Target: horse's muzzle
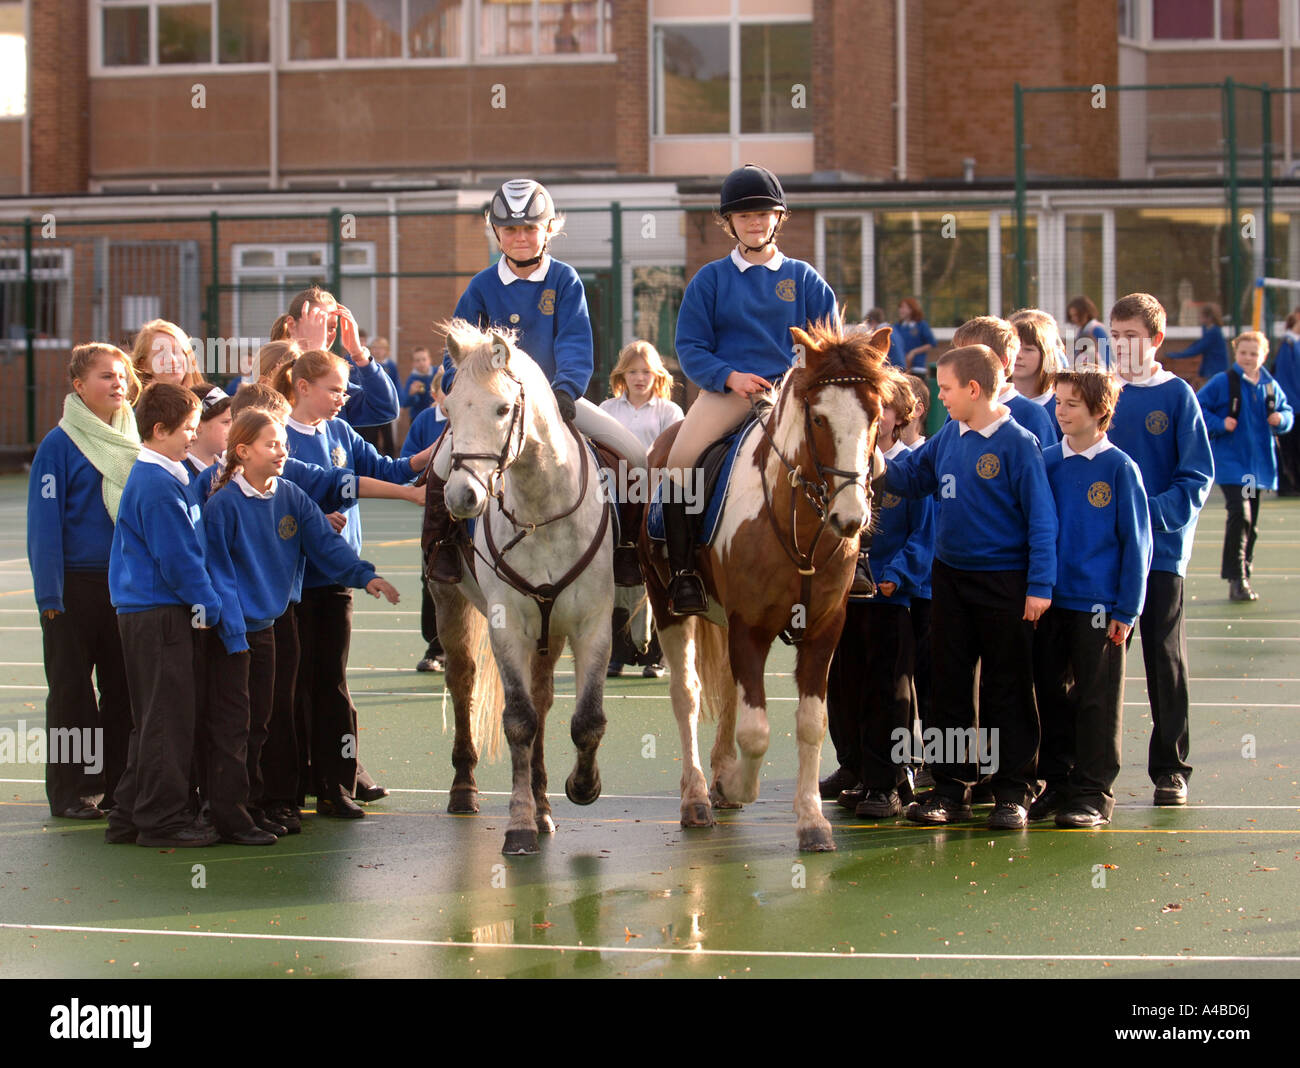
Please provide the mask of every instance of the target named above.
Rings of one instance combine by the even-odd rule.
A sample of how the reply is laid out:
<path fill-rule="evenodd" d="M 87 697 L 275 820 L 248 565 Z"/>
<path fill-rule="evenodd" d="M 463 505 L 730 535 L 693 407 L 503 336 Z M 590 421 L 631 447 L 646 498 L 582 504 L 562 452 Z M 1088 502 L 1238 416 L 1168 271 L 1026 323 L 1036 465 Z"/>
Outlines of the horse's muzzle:
<path fill-rule="evenodd" d="M 458 521 L 479 516 L 483 511 L 488 501 L 488 497 L 482 486 L 475 480 L 461 476 L 456 472 L 448 479 L 444 493 L 448 512 Z"/>
<path fill-rule="evenodd" d="M 869 516 L 863 516 L 853 517 L 840 515 L 833 512 L 828 518 L 828 525 L 831 531 L 840 538 L 849 539 L 857 536 L 867 525 Z"/>

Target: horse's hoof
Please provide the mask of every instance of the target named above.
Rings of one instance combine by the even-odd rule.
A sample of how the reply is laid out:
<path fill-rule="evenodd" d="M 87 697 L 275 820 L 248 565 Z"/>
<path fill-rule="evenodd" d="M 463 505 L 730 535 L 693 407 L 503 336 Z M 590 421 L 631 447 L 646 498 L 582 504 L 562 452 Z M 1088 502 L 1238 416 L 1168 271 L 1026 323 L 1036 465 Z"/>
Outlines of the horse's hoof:
<path fill-rule="evenodd" d="M 502 853 L 506 855 L 533 855 L 540 852 L 537 831 L 530 829 L 513 829 L 506 832 Z"/>
<path fill-rule="evenodd" d="M 829 828 L 811 827 L 798 831 L 798 841 L 800 852 L 834 852 L 836 848 Z"/>
<path fill-rule="evenodd" d="M 476 788 L 452 789 L 447 808 L 448 813 L 457 814 L 475 814 L 479 812 L 478 793 Z"/>
<path fill-rule="evenodd" d="M 709 802 L 694 802 L 682 806 L 681 824 L 682 828 L 707 828 L 715 825 L 715 820 Z"/>
<path fill-rule="evenodd" d="M 555 824 L 550 814 L 542 814 L 537 817 L 536 822 L 537 831 L 541 834 L 554 834 L 556 829 Z"/>
<path fill-rule="evenodd" d="M 576 792 L 574 778 L 572 772 L 565 782 L 565 794 L 569 801 L 580 806 L 586 806 L 592 804 L 601 796 L 601 781 L 598 773 L 589 790 L 581 794 Z"/>
<path fill-rule="evenodd" d="M 710 790 L 710 801 L 714 809 L 731 810 L 738 810 L 744 808 L 741 803 L 729 801 L 723 792 L 719 781 L 715 780 Z"/>

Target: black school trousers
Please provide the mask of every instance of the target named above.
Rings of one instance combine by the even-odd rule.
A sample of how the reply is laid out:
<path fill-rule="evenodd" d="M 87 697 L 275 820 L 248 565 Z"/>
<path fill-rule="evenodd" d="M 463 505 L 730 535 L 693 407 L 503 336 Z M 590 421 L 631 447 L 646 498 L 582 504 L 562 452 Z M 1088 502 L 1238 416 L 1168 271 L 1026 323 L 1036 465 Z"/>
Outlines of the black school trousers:
<path fill-rule="evenodd" d="M 207 698 L 204 703 L 206 751 L 199 756 L 205 768 L 204 781 L 212 822 L 220 834 L 231 835 L 251 829 L 262 810 L 263 788 L 260 764 L 272 711 L 276 671 L 274 630 L 270 627 L 246 635 L 249 651 L 228 653 L 215 629 L 204 633 L 208 682 Z"/>
<path fill-rule="evenodd" d="M 1027 806 L 1035 791 L 1039 725 L 1032 673 L 1033 626 L 1023 619 L 1028 580 L 1024 571 L 981 572 L 955 569 L 935 559 L 932 577 L 931 649 L 933 660 L 933 701 L 926 732 L 938 728 L 946 740 L 975 727 L 974 683 L 976 663 L 981 663 L 979 726 L 995 767 L 990 774 L 995 799 Z M 959 804 L 968 801 L 970 789 L 981 775 L 978 762 L 951 743 L 940 746 L 942 759 L 932 764 L 937 794 Z"/>
<path fill-rule="evenodd" d="M 1126 656 L 1125 645 L 1116 645 L 1108 638 L 1109 619 L 1102 615 L 1053 606 L 1040 619 L 1034 642 L 1035 682 L 1042 734 L 1037 774 L 1052 788 L 1064 791 L 1068 807 L 1087 805 L 1109 819 L 1114 809 L 1113 786 L 1121 767 L 1122 710 Z"/>
<path fill-rule="evenodd" d="M 1153 724 L 1148 756 L 1148 773 L 1153 784 L 1163 776 L 1179 774 L 1189 781 L 1193 770 L 1187 762 L 1189 751 L 1189 671 L 1184 621 L 1184 579 L 1172 572 L 1154 570 L 1149 573 L 1145 604 L 1136 630 L 1140 635 Z"/>
<path fill-rule="evenodd" d="M 340 585 L 305 588 L 297 608 L 300 655 L 295 701 L 300 710 L 299 727 L 306 719 L 306 735 L 311 765 L 311 783 L 301 785 L 318 797 L 332 798 L 339 789 L 352 796 L 356 790 L 358 738 L 357 712 L 350 698 L 346 677 L 352 622 L 353 602 L 351 590 Z"/>
<path fill-rule="evenodd" d="M 52 814 L 95 801 L 106 809 L 113 806 L 117 784 L 125 767 L 132 724 L 130 697 L 116 613 L 110 601 L 107 572 L 68 572 L 64 574 L 63 611 L 52 619 L 40 616 L 45 674 L 47 679 L 46 724 L 48 739 L 56 729 L 77 730 L 85 740 L 85 730 L 98 731 L 96 756 L 103 760 L 99 772 L 91 773 L 87 763 L 47 763 L 45 770 L 46 793 Z"/>
<path fill-rule="evenodd" d="M 1226 506 L 1226 522 L 1221 563 L 1221 578 L 1230 581 L 1241 581 L 1250 577 L 1253 561 L 1262 496 L 1262 491 L 1252 485 L 1221 484 Z"/>
<path fill-rule="evenodd" d="M 170 605 L 117 616 L 131 701 L 133 720 L 125 768 L 117 786 L 116 805 L 108 817 L 114 830 L 166 836 L 190 825 L 195 817 L 191 776 L 194 748 L 198 634 L 187 606 Z"/>
<path fill-rule="evenodd" d="M 274 673 L 271 714 L 266 741 L 261 754 L 262 803 L 264 808 L 296 805 L 299 792 L 300 764 L 300 744 L 295 706 L 295 696 L 300 653 L 296 606 L 291 604 L 271 628 L 274 647 Z"/>

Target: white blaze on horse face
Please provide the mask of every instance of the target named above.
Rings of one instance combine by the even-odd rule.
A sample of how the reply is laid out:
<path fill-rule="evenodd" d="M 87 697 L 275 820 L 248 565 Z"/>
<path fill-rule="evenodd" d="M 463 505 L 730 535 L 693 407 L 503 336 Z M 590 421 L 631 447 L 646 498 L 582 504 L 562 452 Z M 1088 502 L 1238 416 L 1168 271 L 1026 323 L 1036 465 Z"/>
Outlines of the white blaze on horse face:
<path fill-rule="evenodd" d="M 451 443 L 453 452 L 459 456 L 474 454 L 492 458 L 464 459 L 447 475 L 445 497 L 448 509 L 455 518 L 464 519 L 481 514 L 488 501 L 491 484 L 498 466 L 495 458 L 514 447 L 515 442 L 507 440 L 512 436 L 515 395 L 503 396 L 461 375 L 448 399 L 448 414 L 454 436 Z M 507 454 L 506 463 L 513 458 Z"/>
<path fill-rule="evenodd" d="M 865 490 L 865 481 L 869 476 L 871 452 L 871 421 L 853 386 L 828 386 L 821 389 L 811 410 L 814 417 L 821 416 L 831 429 L 834 452 L 833 458 L 820 457 L 822 465 L 860 473 L 859 479 L 851 486 L 841 489 L 847 479 L 841 475 L 829 476 L 832 492 L 836 491 L 830 512 L 831 523 L 847 536 L 866 527 L 871 518 Z"/>

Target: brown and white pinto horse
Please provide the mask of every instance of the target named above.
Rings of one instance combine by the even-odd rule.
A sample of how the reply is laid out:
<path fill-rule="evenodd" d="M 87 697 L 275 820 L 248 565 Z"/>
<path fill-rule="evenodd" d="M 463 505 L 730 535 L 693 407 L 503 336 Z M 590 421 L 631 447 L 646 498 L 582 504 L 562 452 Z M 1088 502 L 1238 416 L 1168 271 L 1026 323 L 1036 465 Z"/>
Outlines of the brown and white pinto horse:
<path fill-rule="evenodd" d="M 772 642 L 786 631 L 796 642 L 798 776 L 794 804 L 799 849 L 822 852 L 835 849 L 830 824 L 821 813 L 818 785 L 820 751 L 827 724 L 826 700 L 828 669 L 842 630 L 861 532 L 872 521 L 870 477 L 881 473 L 875 433 L 882 404 L 906 384 L 886 366 L 889 329 L 845 337 L 836 326 L 819 324 L 809 333 L 794 327 L 790 331 L 806 356 L 787 376 L 761 431 L 752 432 L 736 457 L 729 495 L 712 546 L 698 548 L 699 568 L 712 604 L 709 616 L 672 617 L 667 611 L 667 569 L 662 547 L 651 543 L 643 526 L 638 547 L 662 646 L 671 668 L 671 696 L 682 742 L 681 826 L 711 827 L 714 807 L 733 808 L 758 797 L 760 768 L 770 740 L 763 671 Z M 697 732 L 702 691 L 720 726 L 711 756 L 712 790 L 700 766 Z M 650 456 L 651 469 L 662 469 L 677 430 L 675 425 L 657 439 Z"/>

